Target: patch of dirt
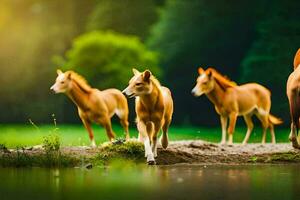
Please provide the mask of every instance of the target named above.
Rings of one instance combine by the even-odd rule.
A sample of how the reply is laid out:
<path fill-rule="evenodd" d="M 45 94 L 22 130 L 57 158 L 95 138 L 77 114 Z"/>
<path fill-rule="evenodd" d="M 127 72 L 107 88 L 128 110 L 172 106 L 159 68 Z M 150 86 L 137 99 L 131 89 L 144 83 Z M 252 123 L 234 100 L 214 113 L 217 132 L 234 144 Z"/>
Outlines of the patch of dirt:
<path fill-rule="evenodd" d="M 207 163 L 205 164 L 222 163 L 234 164 L 243 163 L 275 163 L 296 162 L 300 162 L 300 151 L 293 148 L 291 144 L 287 143 L 271 144 L 251 144 L 243 145 L 239 144 L 227 145 L 223 145 L 201 141 L 201 140 L 183 141 L 173 142 L 169 145 L 168 149 L 164 150 L 160 148 L 158 154 L 157 163 L 162 164 L 191 163 Z"/>
<path fill-rule="evenodd" d="M 199 140 L 193 140 L 189 141 L 181 141 L 171 142 L 169 146 L 166 150 L 159 147 L 158 150 L 158 156 L 156 160 L 157 164 L 162 165 L 167 165 L 181 163 L 207 163 L 205 164 L 222 163 L 234 164 L 243 163 L 275 163 L 296 162 L 300 162 L 300 151 L 293 148 L 291 144 L 287 143 L 271 144 L 251 144 L 243 145 L 239 144 L 227 145 L 222 145 L 214 143 L 211 143 Z M 68 154 L 79 155 L 90 157 L 103 152 L 102 148 L 93 149 L 86 147 L 65 147 L 62 151 Z"/>

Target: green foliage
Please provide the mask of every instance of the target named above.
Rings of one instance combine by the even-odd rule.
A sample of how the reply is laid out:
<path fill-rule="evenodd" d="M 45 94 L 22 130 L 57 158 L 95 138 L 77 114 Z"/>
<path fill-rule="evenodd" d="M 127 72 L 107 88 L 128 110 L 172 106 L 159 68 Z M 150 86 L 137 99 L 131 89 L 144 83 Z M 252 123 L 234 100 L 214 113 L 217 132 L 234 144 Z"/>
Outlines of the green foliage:
<path fill-rule="evenodd" d="M 157 56 L 154 52 L 147 50 L 145 46 L 141 43 L 137 37 L 123 35 L 111 32 L 94 32 L 84 34 L 74 40 L 72 47 L 67 53 L 67 62 L 64 67 L 64 69 L 71 69 L 83 75 L 95 87 L 105 88 L 109 87 L 124 88 L 128 83 L 129 79 L 132 75 L 131 67 L 135 67 L 139 69 L 143 69 L 147 68 L 153 71 L 154 74 L 158 76 L 161 72 L 158 67 Z"/>
<path fill-rule="evenodd" d="M 89 31 L 94 30 L 112 30 L 124 34 L 134 35 L 138 36 L 143 39 L 145 39 L 149 32 L 150 27 L 157 19 L 158 15 L 157 8 L 157 4 L 158 4 L 156 0 L 129 0 L 131 1 L 117 0 L 112 1 L 110 0 L 99 0 L 97 5 L 93 11 L 91 15 L 87 24 L 87 28 Z"/>
<path fill-rule="evenodd" d="M 77 166 L 79 165 L 81 161 L 80 159 L 73 156 L 62 154 L 57 154 L 57 156 L 54 156 L 50 157 L 49 155 L 42 153 L 39 152 L 34 154 L 21 149 L 17 149 L 16 152 L 1 154 L 0 155 L 0 166 L 3 167 L 72 167 Z"/>
<path fill-rule="evenodd" d="M 206 0 L 191 0 L 187 1 L 177 0 L 125 0 L 91 0 L 87 1 L 77 0 L 39 0 L 21 1 L 1 0 L 0 5 L 0 69 L 2 73 L 0 81 L 0 91 L 2 110 L 0 117 L 1 123 L 27 122 L 29 118 L 38 123 L 49 123 L 51 114 L 56 113 L 58 122 L 71 123 L 80 123 L 74 105 L 62 95 L 54 95 L 49 92 L 49 88 L 55 79 L 55 71 L 59 63 L 66 69 L 74 69 L 85 76 L 92 86 L 101 88 L 114 87 L 121 89 L 125 87 L 130 76 L 132 67 L 150 68 L 158 76 L 165 85 L 171 88 L 176 108 L 173 119 L 173 124 L 184 124 L 219 125 L 219 120 L 212 105 L 205 97 L 196 99 L 189 94 L 194 84 L 198 67 L 214 66 L 222 73 L 239 83 L 244 82 L 258 82 L 271 89 L 273 100 L 272 112 L 289 122 L 287 102 L 284 94 L 286 78 L 292 69 L 292 62 L 295 51 L 299 48 L 299 11 L 300 1 L 266 0 L 238 1 L 218 0 L 218 2 Z M 147 49 L 139 40 L 148 42 Z M 86 32 L 86 31 L 113 31 L 115 32 Z M 70 53 L 64 54 L 71 47 Z"/>
<path fill-rule="evenodd" d="M 8 150 L 7 146 L 4 144 L 0 144 L 0 152 L 7 152 Z"/>
<path fill-rule="evenodd" d="M 299 9 L 292 1 L 283 1 L 277 0 L 272 2 L 272 3 L 265 14 L 264 18 L 257 24 L 257 38 L 252 45 L 241 64 L 241 72 L 240 81 L 243 82 L 258 82 L 269 88 L 272 92 L 273 102 L 272 110 L 281 117 L 287 119 L 289 118 L 287 100 L 285 94 L 286 82 L 288 75 L 293 71 L 293 62 L 294 56 L 299 47 L 300 36 L 299 34 L 300 28 L 297 13 Z"/>
<path fill-rule="evenodd" d="M 1 46 L 0 51 L 0 70 L 2 73 L 0 80 L 0 105 L 6 105 L 2 107 L 2 112 L 7 114 L 0 114 L 0 121 L 13 123 L 20 122 L 25 123 L 30 118 L 37 122 L 49 122 L 49 115 L 54 112 L 58 114 L 60 119 L 63 117 L 61 107 L 63 103 L 62 99 L 49 93 L 50 84 L 55 80 L 55 72 L 56 66 L 52 62 L 53 55 L 62 55 L 65 50 L 70 44 L 73 38 L 83 31 L 88 14 L 94 5 L 93 0 L 86 1 L 78 0 L 36 0 L 22 1 L 0 0 L 0 42 Z"/>
<path fill-rule="evenodd" d="M 215 67 L 228 76 L 234 79 L 238 71 L 239 63 L 247 49 L 247 47 L 251 41 L 251 34 L 253 31 L 253 22 L 256 15 L 256 10 L 251 10 L 254 6 L 259 7 L 258 1 L 235 1 L 219 0 L 218 2 L 205 0 L 191 1 L 173 0 L 169 0 L 161 13 L 160 21 L 154 25 L 152 33 L 147 43 L 151 49 L 157 51 L 161 55 L 160 60 L 160 65 L 164 67 L 164 79 L 173 92 L 176 103 L 176 112 L 173 119 L 175 123 L 181 123 L 188 119 L 193 123 L 201 124 L 208 123 L 215 124 L 220 122 L 211 119 L 217 119 L 213 107 L 207 103 L 197 104 L 195 99 L 190 95 L 190 91 L 195 83 L 197 73 L 197 69 L 200 65 L 205 68 L 211 66 Z M 199 117 L 199 110 L 194 107 L 201 107 L 201 112 L 206 114 L 203 118 Z"/>
<path fill-rule="evenodd" d="M 144 148 L 143 144 L 139 142 L 130 141 L 122 144 L 105 144 L 104 146 L 100 147 L 100 152 L 92 159 L 92 163 L 94 163 L 94 165 L 105 165 L 111 162 L 113 162 L 117 160 L 124 159 L 131 161 L 138 161 L 143 162 L 144 160 Z"/>
<path fill-rule="evenodd" d="M 59 151 L 60 147 L 61 144 L 59 135 L 56 133 L 51 133 L 53 134 L 49 134 L 49 135 L 44 137 L 43 141 L 43 145 L 42 145 L 44 149 L 47 153 L 55 151 Z"/>

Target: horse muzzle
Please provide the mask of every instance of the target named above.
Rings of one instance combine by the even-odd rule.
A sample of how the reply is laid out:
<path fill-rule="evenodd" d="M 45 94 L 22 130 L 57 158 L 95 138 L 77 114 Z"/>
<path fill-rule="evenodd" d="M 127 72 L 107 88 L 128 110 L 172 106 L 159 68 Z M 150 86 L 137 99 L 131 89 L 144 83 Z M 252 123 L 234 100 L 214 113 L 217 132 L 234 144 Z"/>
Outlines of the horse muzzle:
<path fill-rule="evenodd" d="M 135 97 L 136 95 L 135 94 L 128 91 L 128 88 L 127 88 L 123 90 L 122 93 L 129 98 Z"/>

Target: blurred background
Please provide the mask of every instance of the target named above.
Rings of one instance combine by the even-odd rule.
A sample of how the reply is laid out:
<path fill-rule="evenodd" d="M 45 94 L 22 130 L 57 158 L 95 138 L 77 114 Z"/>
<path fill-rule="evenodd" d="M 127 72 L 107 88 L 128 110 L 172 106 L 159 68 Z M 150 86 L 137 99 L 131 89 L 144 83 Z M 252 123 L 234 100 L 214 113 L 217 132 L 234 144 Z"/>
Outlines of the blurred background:
<path fill-rule="evenodd" d="M 180 126 L 206 126 L 219 125 L 219 119 L 212 105 L 206 97 L 195 98 L 190 93 L 197 77 L 197 69 L 200 65 L 205 68 L 212 66 L 239 84 L 250 82 L 257 82 L 272 90 L 272 113 L 284 120 L 287 126 L 289 122 L 289 112 L 285 89 L 287 77 L 292 70 L 293 57 L 300 45 L 300 1 L 268 0 L 239 1 L 233 0 L 185 0 L 61 0 L 0 0 L 0 102 L 1 108 L 0 123 L 28 123 L 29 119 L 37 123 L 52 123 L 52 114 L 55 114 L 58 123 L 80 123 L 76 108 L 66 96 L 52 94 L 49 89 L 55 80 L 57 68 L 74 70 L 86 77 L 91 86 L 101 89 L 112 87 L 122 90 L 126 87 L 129 79 L 132 75 L 131 68 L 135 67 L 141 70 L 148 68 L 158 77 L 162 84 L 170 88 L 173 94 L 175 105 L 173 124 Z M 132 125 L 135 116 L 133 99 L 129 99 Z"/>

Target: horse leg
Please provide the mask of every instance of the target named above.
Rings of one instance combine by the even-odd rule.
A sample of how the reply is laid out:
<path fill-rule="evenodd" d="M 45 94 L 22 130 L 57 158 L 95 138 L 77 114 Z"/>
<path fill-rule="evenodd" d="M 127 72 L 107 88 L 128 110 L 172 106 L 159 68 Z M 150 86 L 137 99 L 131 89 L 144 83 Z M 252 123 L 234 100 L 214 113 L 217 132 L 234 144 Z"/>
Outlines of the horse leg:
<path fill-rule="evenodd" d="M 226 130 L 228 121 L 228 117 L 224 116 L 221 116 L 220 118 L 222 130 L 222 136 L 221 143 L 222 145 L 226 143 Z"/>
<path fill-rule="evenodd" d="M 123 128 L 125 132 L 125 138 L 127 142 L 130 138 L 129 131 L 128 112 L 127 114 L 122 112 L 116 112 L 116 113 L 120 120 L 120 123 Z"/>
<path fill-rule="evenodd" d="M 270 122 L 269 121 L 269 126 L 272 140 L 272 144 L 276 144 L 276 139 L 274 129 L 274 125 Z"/>
<path fill-rule="evenodd" d="M 244 119 L 247 126 L 247 132 L 245 137 L 242 143 L 242 145 L 246 145 L 249 139 L 254 126 L 251 118 L 252 116 L 252 114 L 247 114 L 249 115 L 244 115 Z"/>
<path fill-rule="evenodd" d="M 230 121 L 228 130 L 229 136 L 228 144 L 231 145 L 233 142 L 233 134 L 235 130 L 236 120 L 237 122 L 237 115 L 238 117 L 237 113 L 233 112 L 235 113 L 231 113 L 229 117 Z"/>
<path fill-rule="evenodd" d="M 152 134 L 152 151 L 154 155 L 155 159 L 157 156 L 157 142 L 158 144 L 157 136 L 161 128 L 161 124 L 160 122 L 158 123 L 154 123 L 154 130 Z"/>
<path fill-rule="evenodd" d="M 261 122 L 263 131 L 262 136 L 262 144 L 265 144 L 266 140 L 266 132 L 269 125 L 269 121 L 268 116 L 267 114 L 258 114 L 260 113 L 256 114 L 256 115 L 259 119 Z"/>
<path fill-rule="evenodd" d="M 171 119 L 165 119 L 165 121 L 162 127 L 162 132 L 163 132 L 160 138 L 160 142 L 162 147 L 165 149 L 168 147 L 168 129 L 171 122 Z"/>
<path fill-rule="evenodd" d="M 123 119 L 121 119 L 120 122 L 125 132 L 125 137 L 126 141 L 129 141 L 130 137 L 129 132 L 129 122 L 127 120 Z"/>
<path fill-rule="evenodd" d="M 295 123 L 291 123 L 291 131 L 289 136 L 289 140 L 291 141 L 294 148 L 300 148 L 300 146 L 297 140 L 297 135 L 296 131 L 297 133 L 296 129 L 297 130 L 295 125 L 293 124 Z"/>
<path fill-rule="evenodd" d="M 153 135 L 152 138 L 152 142 L 151 146 L 154 157 L 155 159 L 157 156 L 157 142 L 158 142 L 157 138 L 157 134 L 155 135 Z"/>
<path fill-rule="evenodd" d="M 111 143 L 115 138 L 115 133 L 113 132 L 111 123 L 110 118 L 106 117 L 104 118 L 103 118 L 99 120 L 101 125 L 106 129 L 106 133 L 109 140 Z"/>
<path fill-rule="evenodd" d="M 82 122 L 83 122 L 84 126 L 88 132 L 89 133 L 89 137 L 91 142 L 91 145 L 94 149 L 96 146 L 96 142 L 95 144 L 94 136 L 93 132 L 91 128 L 91 123 L 87 120 L 86 120 L 83 118 L 81 118 Z"/>
<path fill-rule="evenodd" d="M 137 126 L 140 136 L 140 137 L 144 144 L 145 150 L 145 157 L 147 157 L 147 163 L 150 165 L 155 164 L 154 156 L 152 151 L 151 149 L 149 135 L 147 131 L 148 130 L 150 125 L 149 124 L 147 129 L 147 127 L 143 122 L 139 121 L 138 120 Z"/>
<path fill-rule="evenodd" d="M 125 138 L 127 142 L 130 139 L 128 127 L 129 127 L 128 118 L 128 110 L 124 109 L 116 109 L 116 115 L 119 117 L 121 126 L 123 127 L 125 134 Z"/>

